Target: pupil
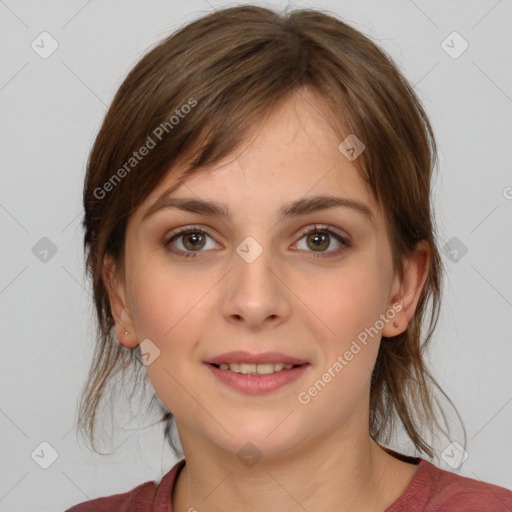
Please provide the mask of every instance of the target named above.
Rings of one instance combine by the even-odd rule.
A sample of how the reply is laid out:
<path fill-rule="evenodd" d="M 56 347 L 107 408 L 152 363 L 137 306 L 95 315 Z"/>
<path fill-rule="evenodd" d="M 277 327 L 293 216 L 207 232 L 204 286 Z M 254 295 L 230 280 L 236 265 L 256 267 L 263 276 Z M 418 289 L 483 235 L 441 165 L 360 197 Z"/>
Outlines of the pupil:
<path fill-rule="evenodd" d="M 194 248 L 198 248 L 197 247 L 198 242 L 200 245 L 201 241 L 201 237 L 202 236 L 197 233 L 190 233 L 185 237 L 186 245 L 191 245 L 193 249 Z"/>
<path fill-rule="evenodd" d="M 311 236 L 314 241 L 314 244 L 316 248 L 325 248 L 326 246 L 325 242 L 326 238 L 326 234 L 324 233 L 316 233 L 312 235 Z"/>

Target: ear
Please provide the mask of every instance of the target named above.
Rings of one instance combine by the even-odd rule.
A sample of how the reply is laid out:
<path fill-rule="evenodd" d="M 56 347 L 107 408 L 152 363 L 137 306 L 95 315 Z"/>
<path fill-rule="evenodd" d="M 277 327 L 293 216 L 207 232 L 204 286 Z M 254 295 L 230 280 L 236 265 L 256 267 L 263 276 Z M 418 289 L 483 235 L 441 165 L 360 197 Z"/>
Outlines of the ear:
<path fill-rule="evenodd" d="M 128 307 L 127 307 L 125 287 L 117 271 L 115 261 L 111 255 L 106 255 L 103 262 L 102 275 L 103 281 L 108 293 L 110 303 L 111 311 L 115 321 L 115 327 L 116 337 L 120 344 L 129 348 L 133 348 L 138 345 L 138 341 L 133 321 Z"/>
<path fill-rule="evenodd" d="M 391 321 L 387 322 L 382 331 L 383 337 L 393 337 L 405 331 L 414 314 L 427 278 L 430 262 L 430 247 L 427 241 L 423 240 L 417 244 L 414 253 L 404 262 L 404 275 L 400 277 L 399 275 L 395 274 L 391 291 L 391 296 L 388 308 L 394 310 L 396 314 Z"/>

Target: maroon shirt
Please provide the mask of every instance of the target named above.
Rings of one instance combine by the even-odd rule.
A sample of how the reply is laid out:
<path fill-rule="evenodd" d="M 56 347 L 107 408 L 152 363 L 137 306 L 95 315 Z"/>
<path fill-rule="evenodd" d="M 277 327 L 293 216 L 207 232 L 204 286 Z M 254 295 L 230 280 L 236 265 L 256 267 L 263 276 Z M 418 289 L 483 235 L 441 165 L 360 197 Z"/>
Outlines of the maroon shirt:
<path fill-rule="evenodd" d="M 417 458 L 415 460 L 418 465 L 415 475 L 399 498 L 383 512 L 512 512 L 512 491 L 498 486 L 455 474 L 438 468 L 428 461 Z M 96 499 L 73 506 L 65 512 L 172 512 L 171 497 L 178 474 L 185 465 L 185 459 L 182 459 L 163 477 L 158 485 L 152 481 L 141 484 L 129 492 Z"/>

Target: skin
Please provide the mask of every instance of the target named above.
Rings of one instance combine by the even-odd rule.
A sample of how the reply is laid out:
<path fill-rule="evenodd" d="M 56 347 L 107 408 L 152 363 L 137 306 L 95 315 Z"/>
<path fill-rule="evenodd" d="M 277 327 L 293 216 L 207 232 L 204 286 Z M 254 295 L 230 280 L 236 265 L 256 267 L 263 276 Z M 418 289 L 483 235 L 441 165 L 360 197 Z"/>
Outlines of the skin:
<path fill-rule="evenodd" d="M 418 466 L 394 458 L 370 438 L 368 425 L 370 381 L 382 335 L 390 338 L 405 330 L 415 311 L 427 273 L 429 257 L 428 245 L 421 243 L 406 263 L 404 277 L 394 272 L 384 214 L 353 164 L 337 149 L 341 140 L 327 121 L 329 109 L 318 94 L 308 89 L 299 92 L 269 114 L 240 149 L 207 171 L 193 177 L 174 192 L 173 197 L 189 197 L 224 202 L 234 214 L 231 220 L 166 208 L 143 220 L 144 214 L 176 180 L 171 172 L 129 219 L 126 235 L 124 275 L 119 275 L 110 256 L 105 259 L 104 278 L 109 293 L 118 341 L 128 347 L 136 347 L 141 340 L 150 339 L 161 353 L 146 369 L 152 385 L 163 404 L 174 414 L 187 465 L 180 473 L 172 500 L 175 512 L 194 509 L 203 512 L 231 509 L 252 511 L 285 510 L 381 511 L 393 503 L 405 489 Z M 205 359 L 229 351 L 242 349 L 252 352 L 278 351 L 308 360 L 311 366 L 300 379 L 264 396 L 248 396 L 225 386 L 202 364 Z M 298 402 L 298 393 L 306 391 L 349 347 L 358 334 L 374 324 L 395 303 L 403 307 L 386 326 L 306 406 Z M 373 211 L 373 222 L 355 210 L 342 206 L 279 221 L 279 208 L 292 201 L 317 194 L 358 199 Z M 352 245 L 334 256 L 341 243 L 331 236 L 321 250 L 301 231 L 316 224 L 327 225 L 343 235 L 349 235 Z M 195 242 L 200 248 L 195 257 L 182 258 L 164 246 L 172 230 L 191 225 L 199 226 L 210 235 L 191 242 L 190 234 L 175 238 L 172 247 L 193 253 Z M 254 262 L 248 264 L 235 250 L 248 235 L 254 238 L 264 250 Z M 236 455 L 248 441 L 264 455 L 254 466 L 246 467 Z"/>

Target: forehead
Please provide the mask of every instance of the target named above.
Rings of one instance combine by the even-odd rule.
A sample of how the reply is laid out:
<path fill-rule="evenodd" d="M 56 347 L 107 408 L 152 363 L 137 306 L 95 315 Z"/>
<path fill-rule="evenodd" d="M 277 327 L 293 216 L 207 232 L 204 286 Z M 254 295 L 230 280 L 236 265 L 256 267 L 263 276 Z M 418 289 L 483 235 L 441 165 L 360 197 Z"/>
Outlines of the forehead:
<path fill-rule="evenodd" d="M 242 144 L 228 156 L 210 167 L 201 169 L 191 177 L 186 177 L 181 183 L 176 180 L 181 173 L 179 167 L 173 168 L 146 200 L 140 209 L 143 215 L 160 198 L 171 193 L 172 197 L 211 200 L 228 204 L 233 211 L 251 208 L 261 209 L 264 204 L 266 210 L 278 210 L 282 204 L 313 195 L 333 195 L 346 197 L 367 204 L 377 217 L 378 210 L 369 186 L 363 178 L 354 162 L 349 160 L 338 148 L 344 137 L 342 120 L 333 119 L 332 111 L 321 96 L 314 91 L 305 90 L 298 92 L 276 107 L 268 111 L 258 124 L 254 126 Z"/>

